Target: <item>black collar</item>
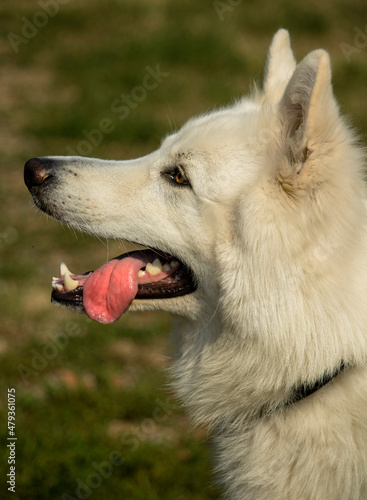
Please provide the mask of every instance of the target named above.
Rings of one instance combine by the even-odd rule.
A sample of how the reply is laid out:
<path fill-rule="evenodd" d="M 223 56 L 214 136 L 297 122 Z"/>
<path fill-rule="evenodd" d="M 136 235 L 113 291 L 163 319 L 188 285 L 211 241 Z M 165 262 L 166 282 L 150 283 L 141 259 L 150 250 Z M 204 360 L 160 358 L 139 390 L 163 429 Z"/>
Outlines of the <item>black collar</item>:
<path fill-rule="evenodd" d="M 324 386 L 329 382 L 335 378 L 345 367 L 344 361 L 341 361 L 337 368 L 330 374 L 326 373 L 318 380 L 311 384 L 305 384 L 295 389 L 293 393 L 288 400 L 283 403 L 283 407 L 295 404 L 301 400 L 314 393 Z"/>

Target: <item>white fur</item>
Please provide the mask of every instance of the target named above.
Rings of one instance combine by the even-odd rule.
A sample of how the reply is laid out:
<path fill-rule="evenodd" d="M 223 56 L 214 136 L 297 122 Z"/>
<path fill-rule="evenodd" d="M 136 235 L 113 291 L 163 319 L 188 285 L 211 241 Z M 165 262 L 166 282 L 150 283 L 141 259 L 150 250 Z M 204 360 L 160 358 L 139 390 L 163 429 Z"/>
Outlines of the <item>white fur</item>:
<path fill-rule="evenodd" d="M 229 499 L 237 500 L 367 500 L 367 268 L 366 195 L 363 174 L 363 153 L 340 115 L 332 91 L 329 55 L 321 50 L 314 51 L 296 66 L 286 30 L 278 31 L 269 50 L 263 90 L 227 108 L 190 120 L 180 131 L 166 138 L 158 151 L 138 160 L 113 162 L 82 158 L 64 158 L 66 167 L 58 172 L 58 183 L 48 191 L 48 203 L 67 198 L 68 206 L 58 206 L 55 216 L 73 227 L 106 237 L 126 239 L 169 252 L 190 265 L 198 281 L 198 291 L 180 298 L 132 301 L 131 310 L 163 309 L 178 315 L 174 339 L 176 358 L 173 370 L 177 391 L 196 421 L 210 426 L 216 438 L 218 469 Z M 332 373 L 342 359 L 348 366 L 340 375 L 317 392 L 294 405 L 278 408 L 299 384 L 314 382 L 326 372 Z M 193 188 L 175 188 L 161 176 L 162 168 L 179 163 L 185 167 Z"/>

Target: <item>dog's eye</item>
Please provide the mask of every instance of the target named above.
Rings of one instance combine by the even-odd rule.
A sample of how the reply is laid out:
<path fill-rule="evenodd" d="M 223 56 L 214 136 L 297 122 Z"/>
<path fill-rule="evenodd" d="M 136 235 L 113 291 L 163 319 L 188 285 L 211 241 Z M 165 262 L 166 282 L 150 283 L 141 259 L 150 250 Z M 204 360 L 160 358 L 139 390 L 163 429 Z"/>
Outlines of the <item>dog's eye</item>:
<path fill-rule="evenodd" d="M 180 186 L 190 186 L 190 183 L 184 172 L 179 168 L 175 168 L 174 170 L 167 172 L 167 174 L 172 182 Z"/>
<path fill-rule="evenodd" d="M 183 172 L 178 171 L 174 176 L 173 179 L 176 184 L 184 185 L 188 185 L 189 183 L 187 179 L 182 173 Z"/>

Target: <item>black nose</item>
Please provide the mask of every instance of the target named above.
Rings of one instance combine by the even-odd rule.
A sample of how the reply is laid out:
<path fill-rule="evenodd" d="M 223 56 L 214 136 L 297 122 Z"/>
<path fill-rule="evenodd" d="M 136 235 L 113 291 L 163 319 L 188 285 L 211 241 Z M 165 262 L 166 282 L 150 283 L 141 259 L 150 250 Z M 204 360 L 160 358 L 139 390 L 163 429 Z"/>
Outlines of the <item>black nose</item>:
<path fill-rule="evenodd" d="M 32 158 L 26 162 L 24 169 L 24 179 L 25 183 L 30 191 L 32 187 L 39 186 L 50 176 L 50 170 L 48 162 L 42 158 Z"/>

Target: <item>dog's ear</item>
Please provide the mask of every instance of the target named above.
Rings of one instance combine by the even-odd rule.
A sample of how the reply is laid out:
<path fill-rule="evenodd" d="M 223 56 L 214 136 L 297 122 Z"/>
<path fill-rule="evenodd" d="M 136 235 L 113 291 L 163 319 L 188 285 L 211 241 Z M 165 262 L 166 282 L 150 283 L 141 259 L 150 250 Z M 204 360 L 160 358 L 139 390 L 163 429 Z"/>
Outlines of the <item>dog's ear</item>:
<path fill-rule="evenodd" d="M 287 87 L 279 107 L 283 138 L 282 143 L 285 148 L 283 152 L 287 160 L 280 168 L 279 179 L 284 181 L 283 188 L 298 184 L 295 179 L 307 165 L 313 165 L 314 159 L 324 152 L 327 147 L 331 147 L 336 144 L 339 121 L 338 107 L 333 95 L 331 81 L 331 71 L 329 55 L 325 51 L 320 49 L 310 53 L 297 67 Z"/>
<path fill-rule="evenodd" d="M 280 29 L 274 36 L 271 44 L 269 48 L 263 85 L 264 97 L 268 102 L 274 103 L 278 103 L 281 99 L 292 75 L 296 67 L 296 63 L 291 48 L 288 30 Z"/>

